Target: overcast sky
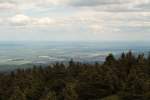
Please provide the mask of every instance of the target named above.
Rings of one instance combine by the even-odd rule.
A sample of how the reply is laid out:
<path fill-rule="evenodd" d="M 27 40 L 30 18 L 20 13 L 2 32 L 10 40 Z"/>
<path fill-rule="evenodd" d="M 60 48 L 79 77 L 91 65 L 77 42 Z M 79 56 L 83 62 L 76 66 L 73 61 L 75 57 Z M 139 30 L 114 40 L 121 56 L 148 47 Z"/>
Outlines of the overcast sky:
<path fill-rule="evenodd" d="M 37 40 L 46 41 L 149 41 L 150 35 L 150 0 L 0 0 L 0 41 L 8 40 L 10 41 L 25 40 L 29 41 L 33 40 L 33 41 Z"/>

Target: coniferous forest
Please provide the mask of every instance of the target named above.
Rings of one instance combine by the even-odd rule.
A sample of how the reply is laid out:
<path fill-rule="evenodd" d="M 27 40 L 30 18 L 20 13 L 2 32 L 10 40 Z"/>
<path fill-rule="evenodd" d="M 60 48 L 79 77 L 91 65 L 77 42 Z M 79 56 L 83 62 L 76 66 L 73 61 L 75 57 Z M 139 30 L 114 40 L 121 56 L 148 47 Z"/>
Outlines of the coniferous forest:
<path fill-rule="evenodd" d="M 57 63 L 50 65 L 46 67 L 42 67 L 34 66 L 33 68 L 25 69 L 20 69 L 10 72 L 1 72 L 0 77 L 0 100 L 150 100 L 150 55 L 146 58 L 143 53 L 136 56 L 131 52 L 127 53 L 122 53 L 119 58 L 114 57 L 114 55 L 110 54 L 107 56 L 105 62 L 102 64 L 97 63 L 93 64 L 87 64 L 78 62 L 70 61 L 69 64 Z"/>

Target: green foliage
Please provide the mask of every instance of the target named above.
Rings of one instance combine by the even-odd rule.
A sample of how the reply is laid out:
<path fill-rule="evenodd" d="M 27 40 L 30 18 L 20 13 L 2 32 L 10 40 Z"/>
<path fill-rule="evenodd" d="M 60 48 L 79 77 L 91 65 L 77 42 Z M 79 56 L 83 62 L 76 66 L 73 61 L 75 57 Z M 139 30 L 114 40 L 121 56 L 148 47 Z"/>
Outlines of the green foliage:
<path fill-rule="evenodd" d="M 63 94 L 64 92 L 64 100 L 78 100 L 78 95 L 75 89 L 76 87 L 76 83 L 68 83 L 66 87 L 65 88 Z"/>
<path fill-rule="evenodd" d="M 48 92 L 48 94 L 39 100 L 57 100 L 57 97 L 55 92 L 50 92 L 52 91 Z"/>
<path fill-rule="evenodd" d="M 121 98 L 117 95 L 111 95 L 113 96 L 109 96 L 102 99 L 100 100 L 121 100 Z"/>
<path fill-rule="evenodd" d="M 106 59 L 105 63 L 111 65 L 109 64 L 113 64 L 115 61 L 115 56 L 114 58 L 113 54 L 109 54 L 106 58 Z"/>
<path fill-rule="evenodd" d="M 20 87 L 16 87 L 15 89 L 14 87 L 14 91 L 10 97 L 9 100 L 26 100 L 26 96 L 25 95 L 19 88 Z"/>
<path fill-rule="evenodd" d="M 150 54 L 147 58 L 142 54 L 135 57 L 131 51 L 125 54 L 124 52 L 117 60 L 112 54 L 108 55 L 108 56 L 103 64 L 96 63 L 94 64 L 85 64 L 74 62 L 72 59 L 68 64 L 58 63 L 44 67 L 39 67 L 35 66 L 30 69 L 19 69 L 15 71 L 11 72 L 4 73 L 0 73 L 0 100 L 150 100 Z"/>

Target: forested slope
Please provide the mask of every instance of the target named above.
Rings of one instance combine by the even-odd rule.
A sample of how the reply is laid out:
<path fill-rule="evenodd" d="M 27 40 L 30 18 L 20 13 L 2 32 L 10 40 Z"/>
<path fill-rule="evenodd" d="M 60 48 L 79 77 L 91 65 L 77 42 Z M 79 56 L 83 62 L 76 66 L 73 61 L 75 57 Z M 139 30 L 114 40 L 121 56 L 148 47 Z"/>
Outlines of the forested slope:
<path fill-rule="evenodd" d="M 131 53 L 133 52 L 129 52 L 125 54 L 124 53 L 117 59 L 111 54 L 107 57 L 105 62 L 102 64 L 94 63 L 96 64 L 84 64 L 71 60 L 67 66 L 62 63 L 57 63 L 52 66 L 52 65 L 45 67 L 38 67 L 34 66 L 33 68 L 27 69 L 19 69 L 10 73 L 0 73 L 0 100 L 150 100 L 150 57 L 144 57 L 143 53 L 136 57 Z"/>

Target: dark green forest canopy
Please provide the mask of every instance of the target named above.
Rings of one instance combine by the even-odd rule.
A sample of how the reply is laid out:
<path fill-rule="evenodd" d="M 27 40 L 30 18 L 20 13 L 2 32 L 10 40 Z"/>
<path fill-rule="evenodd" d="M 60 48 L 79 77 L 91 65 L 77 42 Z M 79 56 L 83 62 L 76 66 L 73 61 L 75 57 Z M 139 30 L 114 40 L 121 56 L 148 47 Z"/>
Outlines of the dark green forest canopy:
<path fill-rule="evenodd" d="M 105 62 L 102 64 L 97 63 L 93 64 L 84 64 L 71 60 L 68 65 L 61 63 L 57 63 L 52 66 L 52 65 L 45 67 L 38 67 L 34 66 L 33 68 L 27 69 L 19 69 L 10 73 L 0 73 L 0 100 L 150 100 L 150 55 L 145 58 L 143 54 L 137 55 L 139 56 L 134 56 L 132 52 L 127 52 L 129 53 L 124 53 L 117 59 L 111 54 L 107 56 Z"/>

